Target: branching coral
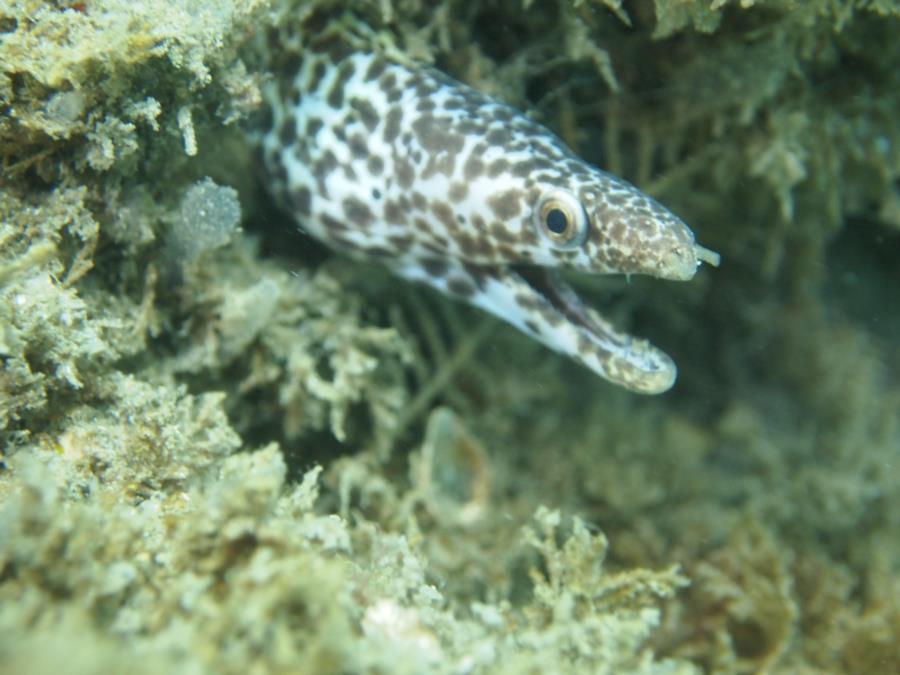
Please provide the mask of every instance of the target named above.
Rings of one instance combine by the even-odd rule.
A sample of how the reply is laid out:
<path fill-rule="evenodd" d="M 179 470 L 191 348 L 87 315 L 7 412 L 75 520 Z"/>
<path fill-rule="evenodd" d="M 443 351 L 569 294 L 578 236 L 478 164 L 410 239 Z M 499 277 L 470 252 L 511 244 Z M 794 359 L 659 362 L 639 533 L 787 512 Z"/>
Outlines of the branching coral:
<path fill-rule="evenodd" d="M 425 577 L 425 561 L 405 537 L 379 533 L 370 526 L 353 528 L 336 516 L 315 514 L 318 469 L 292 487 L 285 487 L 286 466 L 274 446 L 234 456 L 169 500 L 153 496 L 139 506 L 109 510 L 100 503 L 116 495 L 106 484 L 95 485 L 94 497 L 73 502 L 66 495 L 65 479 L 52 474 L 41 461 L 23 456 L 14 466 L 20 485 L 5 497 L 1 518 L 0 566 L 4 571 L 1 651 L 5 658 L 32 668 L 43 659 L 22 634 L 106 632 L 128 640 L 130 654 L 149 654 L 164 669 L 184 661 L 194 668 L 245 673 L 247 666 L 375 672 L 389 664 L 394 672 L 456 672 L 462 667 L 512 673 L 526 662 L 552 664 L 556 672 L 578 672 L 588 662 L 603 672 L 652 673 L 695 672 L 688 664 L 657 662 L 640 647 L 658 617 L 652 606 L 685 582 L 675 571 L 606 575 L 601 569 L 605 538 L 590 535 L 578 520 L 562 548 L 554 543 L 560 516 L 543 510 L 536 515 L 543 534 L 529 533 L 525 540 L 540 550 L 551 573 L 546 582 L 536 573 L 535 606 L 521 614 L 508 606 L 478 605 L 471 619 L 458 618 Z M 100 649 L 82 656 L 88 668 L 124 656 L 116 649 Z M 36 628 L 23 632 L 22 619 L 27 614 Z M 516 639 L 509 630 L 524 621 Z"/>

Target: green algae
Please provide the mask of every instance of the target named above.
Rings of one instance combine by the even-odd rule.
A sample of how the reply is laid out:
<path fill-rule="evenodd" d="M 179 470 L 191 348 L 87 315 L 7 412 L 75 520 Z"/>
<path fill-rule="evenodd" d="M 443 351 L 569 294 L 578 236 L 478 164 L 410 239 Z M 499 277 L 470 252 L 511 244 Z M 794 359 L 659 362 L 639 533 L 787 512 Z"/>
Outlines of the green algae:
<path fill-rule="evenodd" d="M 135 669 L 142 672 L 608 672 L 612 673 L 891 672 L 897 669 L 898 584 L 899 345 L 885 325 L 896 325 L 896 264 L 883 251 L 898 243 L 900 48 L 888 38 L 900 27 L 899 3 L 837 1 L 441 2 L 368 3 L 356 8 L 372 39 L 441 68 L 536 115 L 584 155 L 643 186 L 672 206 L 726 261 L 685 287 L 609 280 L 574 280 L 616 316 L 671 349 L 682 377 L 673 395 L 649 402 L 615 390 L 475 312 L 401 286 L 379 271 L 332 258 L 322 263 L 300 236 L 288 240 L 298 255 L 271 256 L 292 226 L 245 177 L 250 152 L 236 126 L 253 111 L 267 64 L 250 37 L 265 28 L 349 7 L 341 2 L 105 2 L 0 2 L 0 444 L 0 670 L 12 673 Z"/>

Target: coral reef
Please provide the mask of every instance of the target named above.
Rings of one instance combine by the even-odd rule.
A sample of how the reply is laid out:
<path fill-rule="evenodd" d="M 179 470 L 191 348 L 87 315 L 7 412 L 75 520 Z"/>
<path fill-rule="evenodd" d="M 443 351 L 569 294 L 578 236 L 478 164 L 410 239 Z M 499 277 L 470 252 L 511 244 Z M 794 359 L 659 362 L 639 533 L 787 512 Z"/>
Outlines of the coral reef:
<path fill-rule="evenodd" d="M 899 385 L 900 122 L 900 3 L 889 0 L 462 1 L 215 0 L 47 2 L 0 1 L 0 672 L 309 672 L 886 673 L 900 671 L 900 576 Z M 571 279 L 620 324 L 652 335 L 681 366 L 675 391 L 654 401 L 619 392 L 487 317 L 392 279 L 382 271 L 330 256 L 293 230 L 252 177 L 252 118 L 269 67 L 254 37 L 287 20 L 303 27 L 348 8 L 370 28 L 370 39 L 402 56 L 427 61 L 541 119 L 586 157 L 665 199 L 724 260 L 684 287 L 636 279 Z"/>

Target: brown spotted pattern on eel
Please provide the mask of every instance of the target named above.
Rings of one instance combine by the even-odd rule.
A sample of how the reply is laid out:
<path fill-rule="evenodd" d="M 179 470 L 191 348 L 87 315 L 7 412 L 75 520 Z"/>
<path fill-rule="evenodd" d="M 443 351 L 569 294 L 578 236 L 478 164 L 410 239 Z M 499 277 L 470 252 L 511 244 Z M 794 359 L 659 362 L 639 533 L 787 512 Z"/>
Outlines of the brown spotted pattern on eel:
<path fill-rule="evenodd" d="M 334 38 L 312 44 L 288 57 L 266 93 L 268 108 L 261 150 L 274 193 L 295 216 L 302 229 L 339 251 L 386 264 L 402 277 L 429 285 L 488 311 L 558 352 L 566 354 L 610 381 L 640 393 L 661 393 L 673 386 L 677 368 L 668 356 L 645 341 L 623 333 L 582 302 L 555 272 L 560 268 L 607 274 L 646 274 L 669 280 L 691 280 L 701 260 L 716 265 L 719 256 L 696 244 L 692 233 L 680 219 L 631 185 L 578 159 L 554 134 L 510 108 L 430 68 L 406 66 L 376 52 L 359 50 Z"/>

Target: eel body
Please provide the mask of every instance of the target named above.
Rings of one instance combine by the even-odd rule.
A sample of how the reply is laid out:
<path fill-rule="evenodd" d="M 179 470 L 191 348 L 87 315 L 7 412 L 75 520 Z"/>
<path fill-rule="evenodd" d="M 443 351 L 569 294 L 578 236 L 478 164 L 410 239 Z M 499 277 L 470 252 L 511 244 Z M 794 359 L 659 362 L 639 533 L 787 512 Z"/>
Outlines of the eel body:
<path fill-rule="evenodd" d="M 606 274 L 646 274 L 670 280 L 691 280 L 701 260 L 717 264 L 717 255 L 696 244 L 692 232 L 680 219 L 631 185 L 578 159 L 553 133 L 510 108 L 430 68 L 405 65 L 376 52 L 357 49 L 340 40 L 321 40 L 289 55 L 266 92 L 267 110 L 260 150 L 274 192 L 303 229 L 339 252 L 384 263 L 400 276 L 429 285 L 490 312 L 553 349 L 568 355 L 613 383 L 641 393 L 660 393 L 673 386 L 677 370 L 671 358 L 645 341 L 622 333 L 588 306 L 556 275 L 559 268 Z"/>

